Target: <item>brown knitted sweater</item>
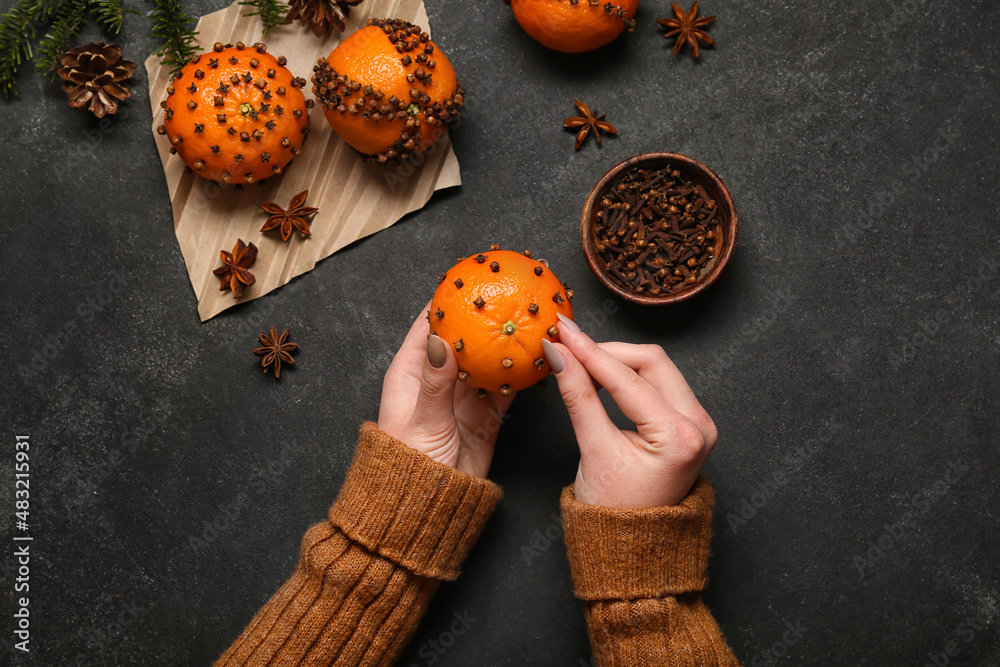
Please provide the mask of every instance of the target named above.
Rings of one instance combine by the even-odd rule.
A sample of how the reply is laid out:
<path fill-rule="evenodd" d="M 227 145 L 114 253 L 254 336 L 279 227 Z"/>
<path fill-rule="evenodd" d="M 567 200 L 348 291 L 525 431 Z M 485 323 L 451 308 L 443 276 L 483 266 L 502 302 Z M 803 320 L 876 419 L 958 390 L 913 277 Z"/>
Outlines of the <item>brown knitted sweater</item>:
<path fill-rule="evenodd" d="M 366 423 L 362 428 L 355 459 L 327 521 L 312 527 L 305 535 L 296 572 L 263 607 L 216 665 L 391 665 L 414 632 L 441 580 L 456 580 L 460 566 L 503 494 L 496 484 L 441 465 Z M 616 510 L 578 503 L 568 487 L 561 496 L 565 534 L 577 597 L 583 600 L 594 653 L 601 667 L 669 665 L 700 667 L 739 665 L 698 593 L 705 584 L 713 499 L 711 487 L 702 477 L 679 506 L 636 511 Z"/>

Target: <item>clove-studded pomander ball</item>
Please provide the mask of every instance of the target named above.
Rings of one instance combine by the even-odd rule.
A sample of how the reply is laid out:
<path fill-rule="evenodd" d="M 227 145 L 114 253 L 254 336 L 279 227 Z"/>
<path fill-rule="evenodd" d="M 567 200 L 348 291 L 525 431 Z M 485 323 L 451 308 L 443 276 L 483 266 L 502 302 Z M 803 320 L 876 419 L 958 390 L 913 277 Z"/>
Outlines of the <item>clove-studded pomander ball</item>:
<path fill-rule="evenodd" d="M 633 32 L 635 24 L 634 17 L 639 0 L 528 0 L 505 0 L 511 7 L 516 22 L 533 38 L 550 49 L 570 53 L 576 53 L 594 50 L 611 42 L 625 31 Z"/>
<path fill-rule="evenodd" d="M 227 183 L 251 183 L 282 172 L 299 153 L 308 132 L 308 108 L 313 102 L 305 100 L 302 90 L 306 83 L 305 79 L 295 77 L 286 67 L 286 58 L 269 55 L 261 42 L 247 48 L 241 41 L 234 46 L 215 43 L 212 52 L 198 55 L 177 73 L 167 90 L 167 99 L 160 104 L 165 110 L 165 121 L 158 128 L 158 133 L 165 136 L 184 163 L 200 176 Z"/>
<path fill-rule="evenodd" d="M 381 163 L 406 159 L 429 148 L 459 119 L 465 90 L 458 81 L 451 63 L 420 27 L 398 19 L 369 19 L 365 27 L 349 36 L 334 49 L 326 59 L 320 59 L 314 68 L 313 91 L 334 131 L 355 149 Z"/>
<path fill-rule="evenodd" d="M 461 260 L 441 277 L 428 314 L 430 330 L 452 346 L 458 362 L 459 380 L 477 388 L 509 394 L 535 384 L 550 372 L 543 353 L 542 340 L 558 341 L 558 314 L 572 318 L 572 291 L 559 281 L 549 268 L 525 253 L 499 250 L 493 245 L 490 251 Z"/>

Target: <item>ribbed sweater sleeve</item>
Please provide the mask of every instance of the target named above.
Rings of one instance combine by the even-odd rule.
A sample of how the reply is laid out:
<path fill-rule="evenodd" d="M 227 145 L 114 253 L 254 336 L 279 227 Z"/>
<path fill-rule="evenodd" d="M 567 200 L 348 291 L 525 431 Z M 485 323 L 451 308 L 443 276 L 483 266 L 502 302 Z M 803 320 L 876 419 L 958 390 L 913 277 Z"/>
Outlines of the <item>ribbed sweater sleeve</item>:
<path fill-rule="evenodd" d="M 680 505 L 640 510 L 620 510 L 581 503 L 575 499 L 573 487 L 565 488 L 561 500 L 566 541 L 576 596 L 584 602 L 586 619 L 594 656 L 599 667 L 648 667 L 666 665 L 673 667 L 727 667 L 740 665 L 699 594 L 706 583 L 714 494 L 706 478 L 700 477 Z"/>
<path fill-rule="evenodd" d="M 503 494 L 496 484 L 443 466 L 382 432 L 370 421 L 362 427 L 354 461 L 327 521 L 313 526 L 303 538 L 299 563 L 293 575 L 265 605 L 215 665 L 221 666 L 252 665 L 286 666 L 313 665 L 391 665 L 414 632 L 441 580 L 457 579 L 460 566 Z"/>

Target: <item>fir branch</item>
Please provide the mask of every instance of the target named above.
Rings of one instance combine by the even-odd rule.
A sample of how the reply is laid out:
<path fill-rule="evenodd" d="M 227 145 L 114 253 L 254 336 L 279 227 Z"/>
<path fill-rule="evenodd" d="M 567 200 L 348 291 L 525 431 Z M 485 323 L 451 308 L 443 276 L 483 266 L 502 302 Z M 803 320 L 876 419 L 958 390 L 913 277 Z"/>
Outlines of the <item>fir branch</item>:
<path fill-rule="evenodd" d="M 122 27 L 125 13 L 138 13 L 131 10 L 123 10 L 119 0 L 90 0 L 90 7 L 97 23 L 103 27 L 108 33 L 116 35 L 120 33 Z"/>
<path fill-rule="evenodd" d="M 30 60 L 33 56 L 30 42 L 36 37 L 37 29 L 48 24 L 54 14 L 59 10 L 63 0 L 18 0 L 14 7 L 0 18 L 0 88 L 7 99 L 16 94 L 16 82 L 15 77 L 22 60 Z"/>
<path fill-rule="evenodd" d="M 86 20 L 86 13 L 89 0 L 68 0 L 60 9 L 55 20 L 47 33 L 39 43 L 36 61 L 36 68 L 45 71 L 49 71 L 50 79 L 54 80 L 60 63 L 60 57 L 68 48 L 70 39 L 78 33 Z"/>
<path fill-rule="evenodd" d="M 245 16 L 260 16 L 263 25 L 262 38 L 266 38 L 269 32 L 278 26 L 284 23 L 285 16 L 289 8 L 278 0 L 242 0 L 238 3 L 242 6 L 253 7 L 258 11 L 249 12 L 242 15 Z"/>
<path fill-rule="evenodd" d="M 185 14 L 179 0 L 152 0 L 154 7 L 150 14 L 155 23 L 151 33 L 162 41 L 161 47 L 153 54 L 162 57 L 162 63 L 171 67 L 171 72 L 175 73 L 183 67 L 199 50 L 195 42 L 195 37 L 198 33 L 191 29 L 196 23 L 195 19 Z"/>

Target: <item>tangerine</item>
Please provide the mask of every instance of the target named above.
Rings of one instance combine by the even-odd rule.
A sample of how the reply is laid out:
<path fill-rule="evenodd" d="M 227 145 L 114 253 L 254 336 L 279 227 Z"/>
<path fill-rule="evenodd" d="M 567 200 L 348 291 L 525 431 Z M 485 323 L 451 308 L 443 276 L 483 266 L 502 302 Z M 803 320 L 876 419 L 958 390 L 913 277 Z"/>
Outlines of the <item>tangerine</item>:
<path fill-rule="evenodd" d="M 630 33 L 634 28 L 634 17 L 639 0 L 618 0 L 615 4 L 601 0 L 509 0 L 516 21 L 530 36 L 550 49 L 570 53 L 590 51 L 610 43 L 627 29 Z"/>
<path fill-rule="evenodd" d="M 158 133 L 167 136 L 173 151 L 198 175 L 221 182 L 251 183 L 282 172 L 299 153 L 308 131 L 308 108 L 314 103 L 305 100 L 302 90 L 306 80 L 294 76 L 285 66 L 286 58 L 269 55 L 264 44 L 258 43 L 247 49 L 241 41 L 234 46 L 216 42 L 211 53 L 197 55 L 175 75 L 167 90 L 167 99 L 160 104 L 165 110 L 165 122 L 157 128 Z"/>
<path fill-rule="evenodd" d="M 542 347 L 542 339 L 558 341 L 558 314 L 572 318 L 572 291 L 559 281 L 549 268 L 531 257 L 530 252 L 520 253 L 498 249 L 494 244 L 488 253 L 481 253 L 461 260 L 444 274 L 432 300 L 429 313 L 430 330 L 452 346 L 458 362 L 459 380 L 477 388 L 509 394 L 533 385 L 549 373 Z"/>
<path fill-rule="evenodd" d="M 405 160 L 412 155 L 426 150 L 459 120 L 465 91 L 448 59 L 419 27 L 399 19 L 369 19 L 365 26 L 348 37 L 314 67 L 313 91 L 334 131 L 356 150 L 383 163 L 393 159 Z"/>

